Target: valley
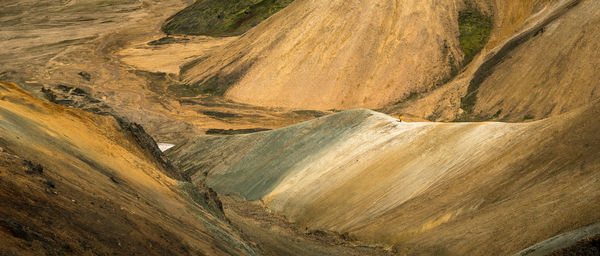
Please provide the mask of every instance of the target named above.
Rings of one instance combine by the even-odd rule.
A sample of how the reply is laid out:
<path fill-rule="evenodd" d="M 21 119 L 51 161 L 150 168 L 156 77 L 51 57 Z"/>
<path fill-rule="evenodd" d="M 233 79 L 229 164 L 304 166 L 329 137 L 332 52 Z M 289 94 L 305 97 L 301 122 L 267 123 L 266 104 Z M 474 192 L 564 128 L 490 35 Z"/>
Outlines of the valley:
<path fill-rule="evenodd" d="M 600 2 L 593 0 L 451 0 L 447 1 L 269 0 L 220 1 L 210 0 L 60 0 L 5 0 L 0 17 L 0 255 L 566 255 L 599 255 L 600 185 Z"/>

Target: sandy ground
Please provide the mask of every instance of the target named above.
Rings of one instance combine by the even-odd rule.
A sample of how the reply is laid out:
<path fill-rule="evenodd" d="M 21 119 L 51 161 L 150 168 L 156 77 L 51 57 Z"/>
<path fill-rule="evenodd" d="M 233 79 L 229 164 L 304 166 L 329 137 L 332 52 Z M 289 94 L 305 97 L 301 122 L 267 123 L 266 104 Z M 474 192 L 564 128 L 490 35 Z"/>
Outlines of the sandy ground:
<path fill-rule="evenodd" d="M 186 137 L 201 134 L 208 129 L 276 128 L 314 118 L 315 114 L 287 109 L 276 109 L 250 106 L 215 97 L 182 98 L 167 89 L 171 86 L 178 85 L 178 67 L 194 58 L 203 56 L 226 43 L 233 38 L 188 37 L 189 41 L 154 45 L 147 44 L 165 36 L 160 30 L 160 26 L 168 17 L 184 7 L 191 1 L 110 1 L 86 0 L 74 2 L 36 1 L 9 1 L 0 20 L 0 57 L 4 60 L 0 64 L 0 81 L 10 81 L 20 84 L 41 97 L 40 89 L 44 86 L 52 89 L 67 101 L 76 102 L 68 105 L 83 109 L 94 109 L 99 101 L 110 108 L 110 113 L 141 124 L 158 140 L 170 143 L 175 143 Z M 79 98 L 58 89 L 61 85 L 81 89 L 88 93 L 93 100 Z"/>
<path fill-rule="evenodd" d="M 171 36 L 180 40 L 179 42 L 166 44 L 157 46 L 149 45 L 147 41 L 140 42 L 116 53 L 120 60 L 124 63 L 132 66 L 139 70 L 143 70 L 151 72 L 160 72 L 170 74 L 178 75 L 180 71 L 180 67 L 189 62 L 195 59 L 204 57 L 216 49 L 236 39 L 235 37 L 223 38 L 197 37 L 177 37 Z M 155 40 L 160 40 L 161 37 Z"/>

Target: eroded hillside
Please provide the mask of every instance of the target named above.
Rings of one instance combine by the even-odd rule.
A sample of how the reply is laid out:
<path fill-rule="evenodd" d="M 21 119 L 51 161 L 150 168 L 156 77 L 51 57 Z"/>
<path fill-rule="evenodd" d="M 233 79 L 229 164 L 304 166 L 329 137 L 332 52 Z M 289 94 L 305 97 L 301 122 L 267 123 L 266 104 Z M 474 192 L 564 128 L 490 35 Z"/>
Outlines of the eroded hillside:
<path fill-rule="evenodd" d="M 596 49 L 600 49 L 600 3 L 596 1 L 576 1 L 558 10 L 551 16 L 531 26 L 531 28 L 514 39 L 501 49 L 497 49 L 496 55 L 488 58 L 476 72 L 468 87 L 467 96 L 462 101 L 463 108 L 474 118 L 489 119 L 495 117 L 501 120 L 517 122 L 526 119 L 540 119 L 564 113 L 600 98 L 600 85 L 596 82 L 600 80 L 600 54 Z"/>
<path fill-rule="evenodd" d="M 223 95 L 231 99 L 255 105 L 315 109 L 336 109 L 361 106 L 379 107 L 406 97 L 411 93 L 425 91 L 449 79 L 452 66 L 459 66 L 462 58 L 459 53 L 457 20 L 460 5 L 452 1 L 435 2 L 407 1 L 400 2 L 388 1 L 379 3 L 360 1 L 295 1 L 287 7 L 212 55 L 182 73 L 185 82 L 198 87 L 199 92 Z"/>
<path fill-rule="evenodd" d="M 223 95 L 227 98 L 253 105 L 317 109 L 379 108 L 386 113 L 401 113 L 432 120 L 490 120 L 519 121 L 544 118 L 564 113 L 598 98 L 596 78 L 598 64 L 596 31 L 600 13 L 598 2 L 593 0 L 469 1 L 405 1 L 401 2 L 387 1 L 379 3 L 359 1 L 297 1 L 225 46 L 182 69 L 183 80 L 191 94 Z"/>
<path fill-rule="evenodd" d="M 598 36 L 596 24 L 600 17 L 600 7 L 597 1 L 575 0 L 571 1 L 511 1 L 504 5 L 497 4 L 497 11 L 505 14 L 494 18 L 495 27 L 487 46 L 462 73 L 449 83 L 429 93 L 421 95 L 414 100 L 397 105 L 384 108 L 385 112 L 409 113 L 433 120 L 471 120 L 475 121 L 494 120 L 517 122 L 542 119 L 568 112 L 598 99 L 598 85 L 596 76 L 599 59 L 595 50 Z"/>
<path fill-rule="evenodd" d="M 40 97 L 45 97 L 39 92 L 43 88 L 52 90 L 57 104 L 74 107 L 95 113 L 117 115 L 143 125 L 147 131 L 160 142 L 175 143 L 187 136 L 202 134 L 211 129 L 272 129 L 310 119 L 326 113 L 320 112 L 306 112 L 289 109 L 277 109 L 251 106 L 208 95 L 190 99 L 176 89 L 182 84 L 177 77 L 181 65 L 210 53 L 231 40 L 231 38 L 185 37 L 166 37 L 160 28 L 167 19 L 194 1 L 184 0 L 162 1 L 79 0 L 67 1 L 42 0 L 11 1 L 4 1 L 0 16 L 0 81 L 16 83 Z"/>
<path fill-rule="evenodd" d="M 205 182 L 220 193 L 238 196 L 247 200 L 261 200 L 267 208 L 310 230 L 325 230 L 348 234 L 367 244 L 382 243 L 395 246 L 398 251 L 424 254 L 479 255 L 515 253 L 530 245 L 560 233 L 597 222 L 600 218 L 597 207 L 600 198 L 599 167 L 600 142 L 598 135 L 600 106 L 597 101 L 592 105 L 565 115 L 541 121 L 521 124 L 495 123 L 402 123 L 391 117 L 368 110 L 352 110 L 277 130 L 233 137 L 196 137 L 168 151 L 170 158 L 196 182 Z"/>
<path fill-rule="evenodd" d="M 298 1 L 291 2 L 268 1 L 223 2 L 211 1 L 154 1 L 139 2 L 87 0 L 64 2 L 11 1 L 5 9 L 0 32 L 4 63 L 0 67 L 0 80 L 20 83 L 35 92 L 42 87 L 53 88 L 56 94 L 66 94 L 58 103 L 92 111 L 99 108 L 96 100 L 111 108 L 107 111 L 140 123 L 161 142 L 176 143 L 184 137 L 202 134 L 209 130 L 248 129 L 273 129 L 303 121 L 339 110 L 360 107 L 375 108 L 384 113 L 409 115 L 417 120 L 451 121 L 456 120 L 496 120 L 516 122 L 539 119 L 565 113 L 597 98 L 597 86 L 596 25 L 599 15 L 597 0 L 530 0 L 526 1 L 484 0 L 431 2 Z M 243 26 L 240 36 L 214 38 L 205 30 L 210 27 L 233 32 L 225 27 L 259 13 L 260 18 Z M 203 36 L 167 36 L 160 30 L 173 22 L 192 26 L 181 33 L 198 34 Z M 81 100 L 76 96 L 61 92 L 61 86 L 80 89 L 89 94 L 93 100 Z"/>
<path fill-rule="evenodd" d="M 15 85 L 0 83 L 0 210 L 0 235 L 2 242 L 0 254 L 118 254 L 185 255 L 195 254 L 214 255 L 255 255 L 256 253 L 224 219 L 219 219 L 206 202 L 196 201 L 180 188 L 186 180 L 176 179 L 178 175 L 167 175 L 171 171 L 159 163 L 141 141 L 143 130 L 135 132 L 136 126 L 123 127 L 112 117 L 97 116 L 78 110 L 63 107 L 37 99 Z M 200 194 L 207 193 L 200 187 L 192 188 Z"/>
<path fill-rule="evenodd" d="M 594 250 L 600 218 L 599 63 L 600 2 L 596 0 L 454 0 L 444 1 L 274 0 L 223 1 L 210 0 L 134 1 L 100 0 L 6 0 L 0 14 L 0 81 L 13 81 L 20 86 L 0 82 L 0 254 L 97 254 L 314 255 L 479 255 L 502 254 L 541 255 Z M 156 142 L 179 144 L 163 155 Z"/>

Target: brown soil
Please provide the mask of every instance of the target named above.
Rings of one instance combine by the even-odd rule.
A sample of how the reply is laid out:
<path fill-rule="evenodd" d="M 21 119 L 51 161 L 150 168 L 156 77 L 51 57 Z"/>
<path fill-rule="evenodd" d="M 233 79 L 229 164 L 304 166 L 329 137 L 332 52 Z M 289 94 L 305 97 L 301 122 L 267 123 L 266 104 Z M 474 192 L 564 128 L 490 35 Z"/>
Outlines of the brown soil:
<path fill-rule="evenodd" d="M 96 194 L 91 190 L 83 192 L 61 177 L 47 169 L 41 172 L 29 172 L 24 159 L 8 152 L 0 152 L 0 237 L 2 241 L 0 255 L 20 254 L 25 252 L 30 255 L 57 255 L 64 253 L 79 255 L 87 254 L 104 255 L 132 255 L 144 251 L 152 255 L 185 255 L 201 253 L 181 240 L 178 235 L 166 229 L 156 222 L 149 219 L 141 218 L 127 210 L 121 202 Z M 143 204 L 150 203 L 144 195 L 136 195 L 135 201 Z M 135 194 L 125 181 L 115 185 Z"/>

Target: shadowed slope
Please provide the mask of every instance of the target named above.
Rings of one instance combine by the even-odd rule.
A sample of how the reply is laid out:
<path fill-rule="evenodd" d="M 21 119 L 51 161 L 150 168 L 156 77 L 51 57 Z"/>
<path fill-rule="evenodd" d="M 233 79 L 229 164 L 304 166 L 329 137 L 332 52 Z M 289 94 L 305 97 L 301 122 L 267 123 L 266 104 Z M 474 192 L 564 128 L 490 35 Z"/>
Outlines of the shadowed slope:
<path fill-rule="evenodd" d="M 202 0 L 197 0 L 195 3 L 174 15 L 163 25 L 162 29 L 166 34 L 221 36 L 227 36 L 240 35 L 261 22 L 288 5 L 294 0 Z"/>
<path fill-rule="evenodd" d="M 600 240 L 600 222 L 592 225 L 588 226 L 572 231 L 558 235 L 543 241 L 517 253 L 513 256 L 531 256 L 564 255 L 597 255 L 600 251 L 600 243 L 597 242 Z M 585 249 L 591 249 L 587 253 Z M 595 242 L 596 246 L 592 246 Z M 592 249 L 596 249 L 595 253 Z"/>
<path fill-rule="evenodd" d="M 596 102 L 593 106 L 556 118 L 525 124 L 487 123 L 399 123 L 393 118 L 367 110 L 354 110 L 328 116 L 282 129 L 254 134 L 229 137 L 197 137 L 173 148 L 167 153 L 183 169 L 193 175 L 194 180 L 204 180 L 219 192 L 239 195 L 250 200 L 261 199 L 268 208 L 307 228 L 349 232 L 365 242 L 395 244 L 397 249 L 422 253 L 474 254 L 513 253 L 556 234 L 596 222 L 600 219 L 598 206 L 600 201 L 599 169 L 600 143 L 598 137 L 600 104 Z"/>
<path fill-rule="evenodd" d="M 221 255 L 250 255 L 255 254 L 226 222 L 217 218 L 178 188 L 182 182 L 168 177 L 166 167 L 159 164 L 146 149 L 140 146 L 141 141 L 134 131 L 126 131 L 111 117 L 99 116 L 36 99 L 15 85 L 0 83 L 0 236 L 2 243 L 0 254 L 108 254 L 122 254 L 131 255 L 143 252 L 153 255 L 183 255 L 198 254 Z"/>

